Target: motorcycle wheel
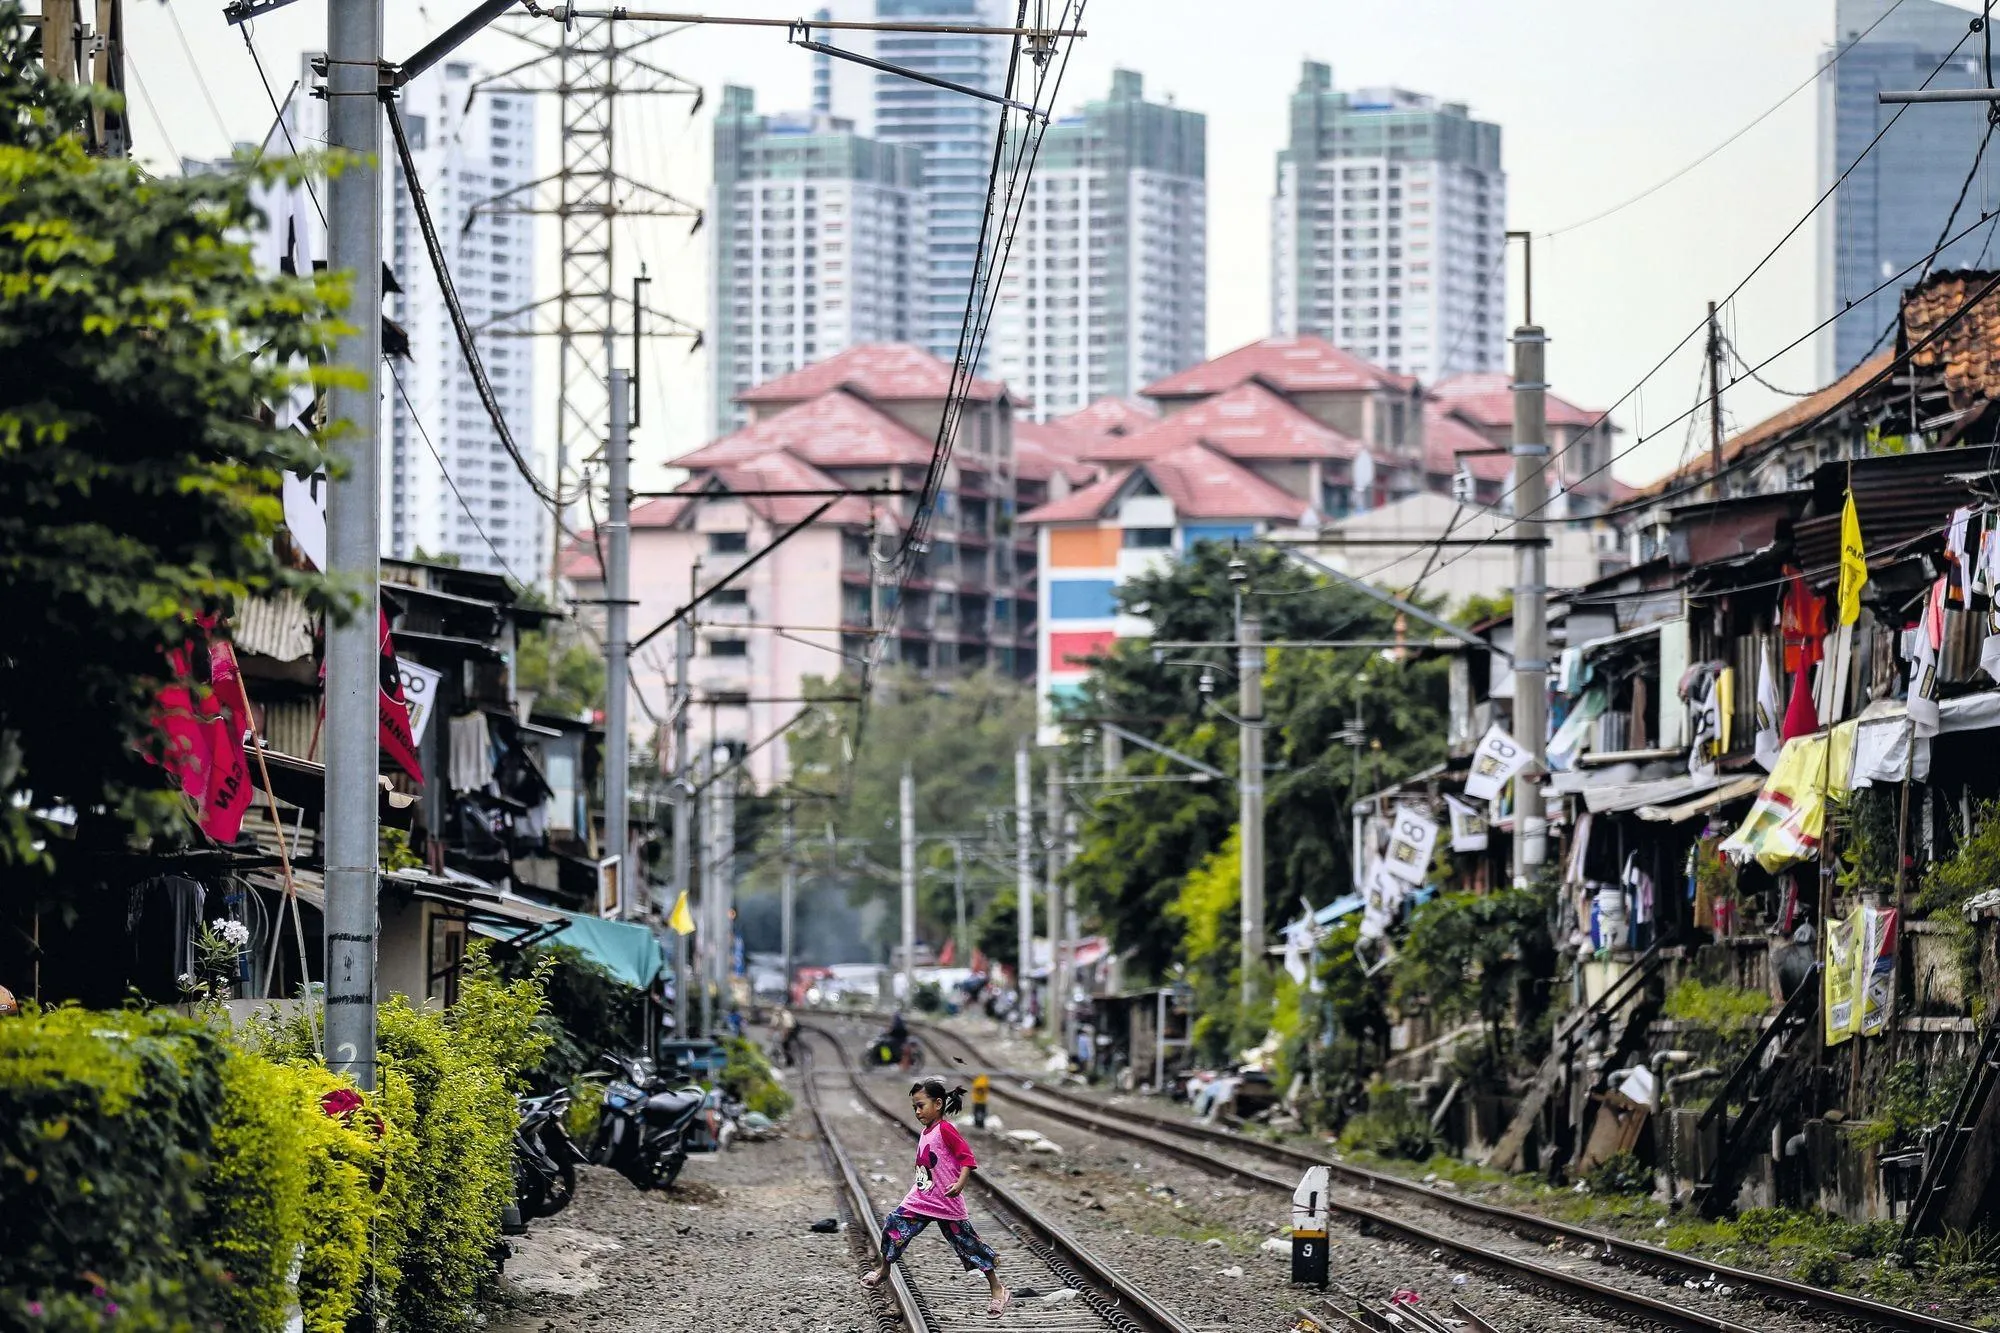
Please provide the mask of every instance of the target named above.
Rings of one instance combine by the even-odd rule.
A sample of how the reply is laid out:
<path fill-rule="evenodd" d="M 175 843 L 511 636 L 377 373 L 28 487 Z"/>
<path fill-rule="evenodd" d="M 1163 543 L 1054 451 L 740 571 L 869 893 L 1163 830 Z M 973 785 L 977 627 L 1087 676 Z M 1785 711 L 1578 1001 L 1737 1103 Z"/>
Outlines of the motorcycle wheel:
<path fill-rule="evenodd" d="M 552 1182 L 537 1181 L 532 1214 L 527 1213 L 527 1203 L 523 1205 L 525 1214 L 540 1218 L 552 1217 L 563 1211 L 574 1198 L 577 1183 L 575 1166 L 571 1161 L 565 1160 L 560 1163 L 558 1178 Z"/>
<path fill-rule="evenodd" d="M 678 1144 L 648 1163 L 649 1188 L 667 1191 L 672 1189 L 687 1160 L 688 1154 L 684 1144 Z"/>

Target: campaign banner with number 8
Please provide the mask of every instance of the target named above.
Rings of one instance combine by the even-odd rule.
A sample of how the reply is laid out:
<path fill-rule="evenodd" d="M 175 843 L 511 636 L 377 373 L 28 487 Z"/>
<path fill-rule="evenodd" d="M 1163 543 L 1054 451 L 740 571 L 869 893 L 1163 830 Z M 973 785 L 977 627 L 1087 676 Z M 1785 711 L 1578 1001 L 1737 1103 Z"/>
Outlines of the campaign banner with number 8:
<path fill-rule="evenodd" d="M 1492 800 L 1497 798 L 1505 784 L 1528 763 L 1529 752 L 1496 723 L 1489 729 L 1474 752 L 1464 794 L 1475 800 Z"/>
<path fill-rule="evenodd" d="M 1423 811 L 1407 806 L 1399 806 L 1394 812 L 1389 844 L 1382 864 L 1388 872 L 1413 885 L 1420 885 L 1428 872 L 1439 828 Z"/>

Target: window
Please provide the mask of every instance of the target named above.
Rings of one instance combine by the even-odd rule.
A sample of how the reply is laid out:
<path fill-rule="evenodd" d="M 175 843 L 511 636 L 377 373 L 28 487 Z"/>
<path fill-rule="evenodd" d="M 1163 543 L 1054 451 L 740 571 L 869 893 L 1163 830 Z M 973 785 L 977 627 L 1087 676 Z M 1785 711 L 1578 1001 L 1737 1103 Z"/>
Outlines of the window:
<path fill-rule="evenodd" d="M 1172 528 L 1151 528 L 1134 527 L 1123 529 L 1123 546 L 1128 549 L 1162 549 L 1171 547 L 1173 532 Z"/>
<path fill-rule="evenodd" d="M 715 638 L 708 641 L 708 654 L 713 657 L 726 658 L 746 658 L 748 654 L 748 640 L 743 638 Z"/>
<path fill-rule="evenodd" d="M 713 593 L 709 600 L 710 605 L 717 607 L 748 607 L 748 589 L 736 588 L 723 588 Z"/>
<path fill-rule="evenodd" d="M 712 554 L 741 554 L 747 552 L 748 544 L 748 533 L 743 531 L 713 532 L 709 534 L 708 550 Z"/>

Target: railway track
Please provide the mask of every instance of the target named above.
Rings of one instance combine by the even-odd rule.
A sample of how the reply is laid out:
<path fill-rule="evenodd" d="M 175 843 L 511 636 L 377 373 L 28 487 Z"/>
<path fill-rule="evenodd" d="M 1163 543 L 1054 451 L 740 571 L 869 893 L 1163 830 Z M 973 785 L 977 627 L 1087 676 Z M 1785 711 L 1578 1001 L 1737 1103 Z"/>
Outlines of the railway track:
<path fill-rule="evenodd" d="M 982 1172 L 973 1175 L 972 1189 L 984 1214 L 976 1220 L 981 1235 L 1000 1257 L 1000 1272 L 1018 1296 L 1005 1314 L 996 1319 L 986 1315 L 986 1285 L 965 1279 L 948 1247 L 932 1237 L 920 1237 L 891 1270 L 885 1290 L 895 1309 L 883 1326 L 911 1333 L 959 1333 L 973 1328 L 1048 1333 L 1196 1333 L 1193 1327 L 1009 1188 Z M 882 1101 L 878 1091 L 854 1069 L 834 1032 L 806 1023 L 800 1030 L 834 1050 L 834 1068 L 820 1068 L 806 1046 L 805 1100 L 831 1155 L 856 1226 L 868 1228 L 870 1250 L 879 1255 L 877 1229 L 887 1209 L 874 1199 L 841 1142 L 821 1099 L 820 1079 L 838 1077 L 859 1105 L 915 1139 L 905 1115 Z"/>
<path fill-rule="evenodd" d="M 1093 1098 L 1035 1083 L 1032 1076 L 993 1073 L 993 1094 L 1022 1107 L 1137 1143 L 1239 1184 L 1291 1194 L 1299 1171 L 1323 1164 L 1339 1180 L 1368 1195 L 1406 1202 L 1490 1229 L 1588 1256 L 1596 1262 L 1671 1281 L 1727 1285 L 1737 1300 L 1834 1327 L 1883 1333 L 1976 1333 L 1970 1326 L 1841 1292 L 1820 1289 L 1782 1277 L 1692 1258 L 1644 1243 L 1431 1188 L 1402 1177 L 1328 1159 L 1302 1149 L 1127 1106 L 1112 1111 Z M 1361 1202 L 1335 1198 L 1327 1202 L 1365 1231 L 1456 1254 L 1467 1264 L 1548 1289 L 1566 1289 L 1598 1308 L 1660 1327 L 1728 1333 L 1761 1333 L 1755 1327 L 1494 1249 Z M 965 1037 L 927 1023 L 913 1028 L 935 1048 L 956 1046 L 975 1067 L 981 1063 L 978 1049 Z M 1218 1147 L 1290 1169 L 1293 1175 L 1280 1175 L 1216 1155 Z"/>

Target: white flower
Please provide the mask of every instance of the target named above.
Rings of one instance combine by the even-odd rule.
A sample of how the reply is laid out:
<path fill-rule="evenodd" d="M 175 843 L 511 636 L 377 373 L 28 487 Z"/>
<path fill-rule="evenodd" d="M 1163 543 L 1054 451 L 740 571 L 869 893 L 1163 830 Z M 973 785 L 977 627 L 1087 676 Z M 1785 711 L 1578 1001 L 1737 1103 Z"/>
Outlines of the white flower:
<path fill-rule="evenodd" d="M 224 920 L 219 924 L 218 933 L 222 940 L 234 947 L 240 949 L 248 945 L 250 938 L 250 932 L 246 924 L 233 920 Z"/>

